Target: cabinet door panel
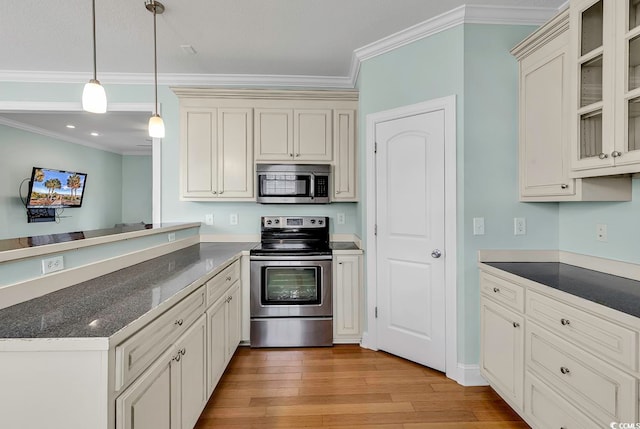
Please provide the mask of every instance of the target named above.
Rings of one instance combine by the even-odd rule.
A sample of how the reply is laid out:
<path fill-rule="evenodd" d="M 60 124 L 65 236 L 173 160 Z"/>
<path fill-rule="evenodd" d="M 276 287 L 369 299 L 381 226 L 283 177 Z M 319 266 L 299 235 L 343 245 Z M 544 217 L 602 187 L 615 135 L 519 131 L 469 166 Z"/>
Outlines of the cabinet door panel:
<path fill-rule="evenodd" d="M 361 336 L 361 319 L 360 264 L 358 255 L 339 255 L 334 258 L 335 270 L 334 293 L 334 337 L 346 336 L 356 339 Z"/>
<path fill-rule="evenodd" d="M 255 161 L 282 161 L 293 160 L 293 111 L 289 109 L 255 109 Z"/>
<path fill-rule="evenodd" d="M 521 111 L 520 182 L 521 196 L 575 195 L 574 180 L 568 178 L 570 167 L 569 155 L 568 116 L 568 53 L 569 33 L 565 32 L 528 57 L 522 60 L 521 69 L 520 107 Z"/>
<path fill-rule="evenodd" d="M 500 394 L 519 410 L 523 408 L 524 349 L 524 318 L 485 298 L 481 298 L 481 350 L 480 363 L 482 375 L 487 378 Z"/>
<path fill-rule="evenodd" d="M 213 197 L 217 188 L 217 180 L 215 144 L 217 118 L 215 109 L 189 109 L 183 111 L 181 123 L 182 141 L 181 177 L 182 197 Z"/>
<path fill-rule="evenodd" d="M 217 149 L 218 177 L 218 196 L 222 198 L 233 198 L 252 197 L 254 185 L 253 146 L 252 119 L 252 109 L 236 109 L 227 108 L 218 110 L 218 145 Z"/>
<path fill-rule="evenodd" d="M 116 429 L 171 429 L 173 395 L 172 378 L 172 372 L 175 368 L 171 366 L 174 350 L 172 349 L 159 358 L 147 371 L 116 399 Z"/>
<path fill-rule="evenodd" d="M 178 368 L 180 384 L 179 388 L 180 398 L 178 403 L 180 407 L 180 429 L 193 429 L 209 397 L 207 382 L 206 341 L 206 316 L 202 315 L 189 329 L 180 340 L 176 343 L 176 347 L 181 356 Z"/>
<path fill-rule="evenodd" d="M 224 371 L 226 362 L 226 348 L 227 341 L 226 314 L 225 312 L 227 295 L 223 295 L 207 312 L 208 336 L 208 386 L 209 394 L 212 393 Z"/>
<path fill-rule="evenodd" d="M 231 287 L 228 294 L 229 296 L 229 301 L 227 304 L 227 327 L 228 337 L 226 355 L 226 363 L 230 360 L 239 344 L 241 331 L 241 309 L 240 284 L 238 281 L 234 286 Z"/>
<path fill-rule="evenodd" d="M 298 109 L 294 111 L 294 159 L 305 161 L 332 161 L 332 113 L 331 109 Z"/>
<path fill-rule="evenodd" d="M 333 201 L 356 201 L 356 145 L 355 110 L 334 110 L 334 150 L 335 162 L 333 186 L 334 191 L 333 196 Z"/>

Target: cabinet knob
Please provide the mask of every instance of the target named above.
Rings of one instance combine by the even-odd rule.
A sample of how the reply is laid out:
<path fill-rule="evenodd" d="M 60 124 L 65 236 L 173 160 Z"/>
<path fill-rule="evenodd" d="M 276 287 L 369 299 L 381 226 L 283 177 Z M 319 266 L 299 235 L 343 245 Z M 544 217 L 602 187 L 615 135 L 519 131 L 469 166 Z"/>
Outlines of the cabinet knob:
<path fill-rule="evenodd" d="M 213 195 L 217 194 L 217 191 L 213 191 L 212 194 L 215 194 Z"/>
<path fill-rule="evenodd" d="M 569 374 L 570 372 L 570 370 L 566 367 L 561 367 L 560 370 L 561 373 L 564 374 Z"/>
<path fill-rule="evenodd" d="M 229 296 L 228 301 L 229 302 L 231 302 L 233 298 L 233 296 Z"/>
<path fill-rule="evenodd" d="M 608 155 L 604 153 L 600 153 L 599 156 L 600 159 L 604 159 L 608 158 Z"/>
<path fill-rule="evenodd" d="M 220 190 L 219 195 L 221 195 L 225 192 L 223 191 L 221 191 Z"/>
<path fill-rule="evenodd" d="M 619 157 L 623 154 L 619 151 L 613 151 L 611 154 L 612 157 L 615 158 Z"/>
<path fill-rule="evenodd" d="M 183 319 L 179 319 L 177 320 L 176 320 L 174 324 L 180 326 L 182 326 L 183 322 Z"/>
<path fill-rule="evenodd" d="M 182 348 L 180 351 L 180 355 L 184 356 L 186 353 L 186 348 Z"/>
<path fill-rule="evenodd" d="M 493 288 L 494 293 L 499 293 L 500 291 L 500 289 L 496 287 Z"/>
<path fill-rule="evenodd" d="M 294 156 L 293 153 L 290 153 L 289 156 L 292 157 Z"/>
<path fill-rule="evenodd" d="M 568 185 L 566 184 L 561 184 L 561 189 L 567 189 L 568 187 Z"/>
<path fill-rule="evenodd" d="M 565 325 L 570 325 L 570 320 L 563 318 L 562 318 L 560 322 L 561 322 L 562 325 L 567 326 Z"/>
<path fill-rule="evenodd" d="M 337 264 L 342 265 L 343 265 L 343 262 L 340 262 Z"/>
<path fill-rule="evenodd" d="M 177 356 L 174 356 L 173 360 L 177 362 L 179 362 L 181 359 L 181 353 L 179 352 L 175 355 Z"/>
<path fill-rule="evenodd" d="M 231 276 L 227 276 L 229 277 L 226 277 L 226 281 L 231 281 L 232 277 Z"/>
<path fill-rule="evenodd" d="M 515 328 L 517 328 L 521 325 L 517 322 L 513 322 L 513 327 Z"/>
<path fill-rule="evenodd" d="M 295 156 L 298 157 L 301 155 L 298 153 L 296 153 Z"/>

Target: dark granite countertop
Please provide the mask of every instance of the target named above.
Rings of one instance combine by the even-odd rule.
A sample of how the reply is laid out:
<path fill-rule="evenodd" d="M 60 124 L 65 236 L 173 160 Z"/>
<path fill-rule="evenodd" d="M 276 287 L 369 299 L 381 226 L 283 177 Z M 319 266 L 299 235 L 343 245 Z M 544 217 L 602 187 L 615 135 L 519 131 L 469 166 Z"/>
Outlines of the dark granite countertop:
<path fill-rule="evenodd" d="M 572 295 L 597 303 L 636 317 L 640 317 L 640 281 L 633 280 L 567 264 L 552 262 L 483 262 L 485 264 Z"/>
<path fill-rule="evenodd" d="M 10 307 L 0 310 L 0 339 L 15 338 L 88 338 L 109 337 L 169 299 L 174 295 L 218 268 L 239 252 L 250 249 L 258 243 L 237 243 L 204 243 L 191 246 L 96 278 Z"/>
<path fill-rule="evenodd" d="M 334 250 L 338 251 L 343 250 L 361 250 L 356 244 L 355 242 L 340 242 L 332 241 L 330 244 L 331 249 Z"/>

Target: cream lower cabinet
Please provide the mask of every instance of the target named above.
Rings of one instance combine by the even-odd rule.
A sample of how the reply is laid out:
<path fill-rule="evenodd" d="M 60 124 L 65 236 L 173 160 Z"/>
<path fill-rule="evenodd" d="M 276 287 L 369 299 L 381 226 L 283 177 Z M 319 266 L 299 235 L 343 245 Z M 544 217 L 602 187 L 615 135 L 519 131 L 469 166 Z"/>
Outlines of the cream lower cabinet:
<path fill-rule="evenodd" d="M 362 336 L 362 256 L 350 254 L 334 254 L 333 263 L 333 305 L 334 343 L 359 343 Z"/>
<path fill-rule="evenodd" d="M 180 195 L 183 200 L 198 201 L 206 201 L 219 199 L 254 200 L 254 181 L 252 108 L 213 108 L 193 106 L 186 100 L 181 100 L 181 191 Z"/>
<path fill-rule="evenodd" d="M 483 296 L 481 300 L 481 348 L 480 363 L 481 373 L 511 406 L 520 411 L 523 407 L 524 345 L 524 318 L 503 306 Z"/>
<path fill-rule="evenodd" d="M 571 159 L 570 129 L 572 122 L 570 114 L 570 50 L 569 11 L 566 10 L 534 33 L 511 51 L 519 60 L 519 183 L 521 201 L 631 201 L 631 182 L 629 178 L 595 178 L 577 179 L 571 178 Z"/>
<path fill-rule="evenodd" d="M 638 365 L 640 322 L 637 318 L 605 308 L 565 293 L 492 268 L 489 272 L 481 271 L 481 372 L 493 388 L 535 429 L 562 428 L 596 428 L 609 427 L 612 422 L 637 422 L 640 417 L 638 397 L 639 378 Z M 517 304 L 520 300 L 512 291 L 521 291 L 524 307 Z"/>
<path fill-rule="evenodd" d="M 116 429 L 122 429 L 193 429 L 209 397 L 206 381 L 206 319 L 203 314 L 178 340 L 172 347 L 159 358 L 129 387 L 116 399 Z"/>
<path fill-rule="evenodd" d="M 240 293 L 240 282 L 236 282 L 206 311 L 208 328 L 208 362 L 207 366 L 208 380 L 208 393 L 211 394 L 215 388 L 240 341 L 240 324 L 241 320 L 240 313 L 241 304 Z"/>

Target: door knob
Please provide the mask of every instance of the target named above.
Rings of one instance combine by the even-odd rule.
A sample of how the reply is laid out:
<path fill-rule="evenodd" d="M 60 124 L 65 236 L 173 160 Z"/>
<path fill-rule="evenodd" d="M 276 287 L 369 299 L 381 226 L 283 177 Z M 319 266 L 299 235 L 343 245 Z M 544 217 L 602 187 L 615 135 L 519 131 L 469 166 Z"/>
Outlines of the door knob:
<path fill-rule="evenodd" d="M 434 258 L 440 258 L 442 254 L 440 250 L 439 249 L 435 249 L 431 252 L 431 256 Z"/>

